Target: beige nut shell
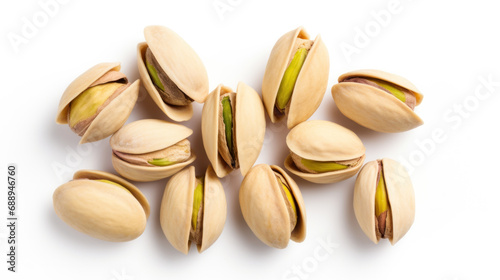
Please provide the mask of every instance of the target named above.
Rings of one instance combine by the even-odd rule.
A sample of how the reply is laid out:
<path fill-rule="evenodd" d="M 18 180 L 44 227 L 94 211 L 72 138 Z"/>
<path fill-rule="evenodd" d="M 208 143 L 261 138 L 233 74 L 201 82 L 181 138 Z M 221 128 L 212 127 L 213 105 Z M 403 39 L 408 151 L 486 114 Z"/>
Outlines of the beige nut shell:
<path fill-rule="evenodd" d="M 144 29 L 146 42 L 138 44 L 137 51 L 139 73 L 146 89 L 157 106 L 170 118 L 175 121 L 185 121 L 190 119 L 193 114 L 193 109 L 191 104 L 184 106 L 173 106 L 165 103 L 153 83 L 146 68 L 145 55 L 148 45 L 162 69 L 177 86 L 182 91 L 188 96 L 199 103 L 203 103 L 207 97 L 209 89 L 209 85 L 207 72 L 201 60 L 194 50 L 175 32 L 163 26 L 149 26 Z"/>
<path fill-rule="evenodd" d="M 81 138 L 80 144 L 97 141 L 105 138 L 111 135 L 123 126 L 128 118 L 137 100 L 139 92 L 140 81 L 137 80 L 126 89 L 108 104 L 97 116 L 92 122 L 87 130 Z M 121 67 L 119 63 L 101 63 L 91 68 L 79 76 L 69 85 L 61 97 L 58 109 L 56 121 L 59 124 L 67 124 L 67 116 L 70 103 L 93 83 L 109 71 L 119 71 Z"/>
<path fill-rule="evenodd" d="M 261 150 L 263 144 L 265 133 L 265 114 L 261 99 L 256 91 L 242 82 L 239 82 L 236 90 L 235 115 L 233 119 L 236 142 L 236 147 L 238 155 L 241 174 L 245 176 L 257 159 Z M 208 97 L 204 105 L 202 113 L 202 132 L 204 148 L 217 176 L 221 178 L 229 174 L 232 170 L 221 157 L 219 153 L 218 141 L 219 125 L 219 111 L 220 96 L 226 93 L 233 92 L 232 89 L 221 84 Z"/>
<path fill-rule="evenodd" d="M 80 140 L 80 144 L 97 141 L 105 138 L 114 133 L 124 125 L 133 109 L 139 95 L 139 87 L 140 81 L 137 80 L 126 89 L 106 106 L 97 116 L 92 122 L 89 127 Z M 100 63 L 91 68 L 77 78 L 67 87 L 62 96 L 57 111 L 56 123 L 61 124 L 68 124 L 67 117 L 70 103 L 79 95 L 87 89 L 93 83 L 109 71 L 119 71 L 121 67 L 119 62 L 114 63 Z"/>
<path fill-rule="evenodd" d="M 328 51 L 319 34 L 315 39 L 312 47 L 309 52 L 297 78 L 290 102 L 287 121 L 287 125 L 289 129 L 306 120 L 316 111 L 320 104 L 327 88 L 330 64 Z M 290 58 L 297 38 L 306 39 L 310 37 L 302 26 L 283 35 L 276 43 L 271 52 L 265 72 L 262 85 L 262 95 L 265 108 L 270 118 L 273 123 L 282 119 L 274 114 L 276 98 L 281 81 L 288 66 Z"/>
<path fill-rule="evenodd" d="M 188 137 L 192 134 L 192 130 L 182 125 L 168 122 L 163 120 L 149 119 L 144 119 L 127 124 L 117 132 L 110 138 L 110 145 L 113 150 L 124 153 L 135 154 L 140 154 L 152 152 L 166 148 Z M 113 166 L 118 173 L 124 177 L 136 181 L 156 181 L 171 176 L 193 162 L 197 158 L 193 152 L 187 161 L 167 166 L 141 166 L 129 163 L 119 158 L 113 152 L 112 159 Z"/>
<path fill-rule="evenodd" d="M 304 172 L 296 167 L 290 155 L 286 158 L 284 165 L 287 169 L 294 174 L 308 181 L 321 184 L 338 182 L 354 176 L 361 168 L 363 164 L 365 156 L 365 147 L 357 135 L 350 130 L 335 123 L 322 120 L 310 120 L 302 123 L 293 128 L 287 136 L 286 141 L 288 148 L 294 153 L 303 158 L 316 161 L 343 161 L 361 158 L 356 165 L 350 168 L 342 170 L 314 174 Z"/>
<path fill-rule="evenodd" d="M 306 215 L 304 202 L 300 190 L 295 182 L 284 170 L 277 166 L 271 165 L 261 164 L 252 168 L 245 177 L 241 185 L 239 193 L 239 200 L 242 213 L 246 222 L 254 234 L 263 242 L 269 246 L 281 249 L 287 247 L 289 240 L 291 239 L 296 242 L 301 242 L 305 239 L 306 233 Z M 297 224 L 291 233 L 290 231 L 290 220 L 287 208 L 281 191 L 281 187 L 273 171 L 281 174 L 286 181 L 296 202 L 298 214 Z"/>
<path fill-rule="evenodd" d="M 389 239 L 392 245 L 396 244 L 408 231 L 413 223 L 415 215 L 415 197 L 413 188 L 410 177 L 402 165 L 392 159 L 384 158 L 382 160 L 384 176 L 389 203 L 391 208 L 393 228 L 393 237 Z M 368 236 L 370 240 L 376 244 L 380 241 L 376 234 L 375 213 L 375 199 L 378 171 L 378 161 L 370 161 L 363 167 L 358 176 L 355 185 L 353 203 L 354 211 L 358 222 L 364 233 Z"/>
<path fill-rule="evenodd" d="M 423 120 L 411 109 L 404 103 L 399 100 L 394 96 L 380 89 L 364 84 L 349 82 L 341 82 L 345 79 L 351 77 L 377 78 L 395 84 L 408 90 L 414 93 L 416 98 L 416 106 L 421 103 L 423 96 L 417 88 L 410 82 L 404 78 L 397 75 L 377 70 L 357 70 L 342 75 L 338 78 L 339 83 L 332 87 L 332 95 L 339 110 L 347 117 L 361 125 L 376 131 L 391 133 L 407 131 L 423 124 Z"/>
<path fill-rule="evenodd" d="M 56 214 L 66 223 L 75 229 L 92 237 L 107 241 L 119 242 L 133 240 L 142 234 L 145 228 L 147 219 L 149 217 L 150 209 L 149 203 L 143 194 L 133 185 L 119 177 L 109 173 L 99 171 L 87 170 L 81 170 L 74 174 L 73 180 L 58 187 L 53 194 L 53 204 Z M 92 181 L 99 179 L 108 180 L 119 184 L 128 190 L 104 182 Z M 76 180 L 78 179 L 91 179 L 89 180 Z"/>
<path fill-rule="evenodd" d="M 187 254 L 191 243 L 189 239 L 191 224 L 196 177 L 195 176 L 195 168 L 191 166 L 172 177 L 167 184 L 162 199 L 160 213 L 160 223 L 164 234 L 173 247 L 182 253 Z M 218 238 L 222 232 L 225 223 L 227 212 L 227 206 L 226 199 L 223 187 L 213 170 L 209 165 L 204 177 L 205 181 L 204 186 L 204 198 L 203 202 L 204 206 L 202 242 L 197 247 L 199 254 L 210 247 Z"/>

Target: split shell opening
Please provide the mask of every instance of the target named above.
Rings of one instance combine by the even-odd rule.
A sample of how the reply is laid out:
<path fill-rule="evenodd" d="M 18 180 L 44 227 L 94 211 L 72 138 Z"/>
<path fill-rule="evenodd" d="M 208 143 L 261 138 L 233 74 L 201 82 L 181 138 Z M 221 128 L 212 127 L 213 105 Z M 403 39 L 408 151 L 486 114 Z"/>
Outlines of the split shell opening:
<path fill-rule="evenodd" d="M 192 242 L 196 244 L 199 254 L 209 248 L 218 238 L 222 232 L 225 223 L 227 212 L 227 206 L 226 199 L 223 187 L 211 166 L 208 167 L 204 176 L 196 179 L 195 168 L 191 166 L 178 173 L 171 178 L 166 185 L 161 204 L 160 215 L 160 222 L 164 235 L 175 249 L 187 255 L 190 246 Z M 202 191 L 197 187 L 201 186 Z M 195 213 L 195 209 L 199 210 Z"/>
<path fill-rule="evenodd" d="M 123 126 L 130 114 L 137 100 L 139 92 L 139 79 L 130 84 L 124 74 L 120 72 L 120 63 L 100 63 L 91 68 L 79 76 L 67 87 L 60 100 L 56 121 L 59 124 L 69 124 L 72 131 L 81 136 L 80 144 L 97 141 L 106 138 L 114 133 Z"/>
<path fill-rule="evenodd" d="M 355 216 L 361 228 L 370 240 L 377 244 L 381 238 L 388 238 L 393 246 L 405 235 L 412 226 L 415 216 L 415 196 L 411 180 L 407 172 L 403 166 L 392 159 L 384 158 L 385 159 L 367 162 L 358 175 L 356 181 L 354 190 L 353 205 Z M 381 233 L 380 215 L 377 216 L 378 207 L 387 205 L 387 212 L 386 221 L 386 229 Z M 382 178 L 386 193 L 381 197 L 378 190 Z M 387 202 L 383 201 L 386 198 Z"/>
<path fill-rule="evenodd" d="M 260 97 L 256 91 L 241 81 L 237 87 L 236 91 L 221 84 L 208 97 L 203 107 L 201 121 L 203 144 L 208 157 L 218 177 L 222 178 L 234 170 L 239 168 L 243 177 L 253 165 L 259 156 L 264 140 L 266 124 L 264 109 Z"/>
<path fill-rule="evenodd" d="M 137 45 L 137 61 L 140 75 L 145 88 L 155 103 L 163 113 L 173 120 L 179 122 L 191 119 L 193 112 L 192 101 L 203 103 L 207 97 L 209 90 L 208 75 L 205 66 L 197 54 L 188 43 L 175 32 L 163 26 L 149 26 L 144 29 L 144 34 L 146 41 Z"/>
<path fill-rule="evenodd" d="M 328 51 L 320 35 L 311 41 L 309 35 L 302 26 L 283 35 L 276 43 L 273 48 L 269 57 L 262 83 L 262 95 L 265 108 L 272 122 L 274 123 L 286 117 L 287 119 L 287 127 L 290 129 L 312 116 L 320 104 L 327 88 L 329 71 L 329 56 Z"/>
<path fill-rule="evenodd" d="M 423 120 L 412 110 L 422 102 L 423 96 L 417 88 L 410 82 L 404 78 L 397 75 L 377 70 L 357 70 L 341 75 L 338 80 L 340 82 L 332 87 L 331 92 L 336 105 L 343 115 L 357 123 L 365 127 L 379 132 L 392 133 L 408 131 L 423 124 Z"/>
<path fill-rule="evenodd" d="M 284 170 L 277 166 L 271 166 L 264 164 L 259 164 L 251 169 L 244 178 L 239 191 L 239 200 L 242 214 L 247 224 L 255 235 L 264 243 L 271 247 L 282 249 L 287 247 L 290 239 L 296 242 L 302 242 L 306 236 L 306 215 L 304 202 L 299 188 L 295 182 Z"/>
<path fill-rule="evenodd" d="M 292 173 L 308 181 L 320 184 L 335 183 L 349 178 L 355 175 L 362 167 L 365 157 L 365 148 L 362 142 L 356 134 L 350 130 L 335 123 L 321 120 L 310 120 L 302 123 L 293 128 L 288 134 L 286 138 L 286 142 L 290 152 L 284 163 L 286 169 Z"/>
<path fill-rule="evenodd" d="M 192 130 L 182 125 L 168 122 L 163 120 L 147 119 L 143 119 L 126 125 L 111 137 L 110 141 L 110 145 L 113 151 L 112 156 L 112 164 L 116 171 L 122 176 L 131 180 L 145 182 L 159 180 L 171 176 L 190 164 L 197 158 L 192 151 L 190 143 L 187 139 L 192 133 Z"/>

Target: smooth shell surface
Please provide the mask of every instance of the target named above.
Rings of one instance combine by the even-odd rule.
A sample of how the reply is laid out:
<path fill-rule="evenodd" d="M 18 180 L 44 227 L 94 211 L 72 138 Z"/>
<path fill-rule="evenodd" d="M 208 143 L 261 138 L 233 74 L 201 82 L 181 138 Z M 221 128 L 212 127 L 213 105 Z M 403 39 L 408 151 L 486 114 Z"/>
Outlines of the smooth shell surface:
<path fill-rule="evenodd" d="M 56 214 L 65 222 L 72 227 L 81 232 L 96 238 L 107 241 L 113 241 L 117 242 L 133 240 L 142 234 L 145 228 L 150 209 L 149 204 L 145 197 L 136 187 L 124 180 L 114 175 L 105 172 L 86 170 L 78 171 L 74 176 L 74 180 L 64 184 L 57 188 L 53 195 L 53 203 Z M 119 184 L 127 189 L 127 190 L 117 186 L 102 182 L 92 181 L 97 179 L 105 179 Z M 79 179 L 92 179 L 90 180 L 77 180 Z"/>
<path fill-rule="evenodd" d="M 190 232 L 193 202 L 193 197 L 195 186 L 195 171 L 194 167 L 189 167 L 171 178 L 168 182 L 166 186 L 162 200 L 160 212 L 160 223 L 164 234 L 173 247 L 182 253 L 187 254 L 190 246 L 189 237 Z"/>
<path fill-rule="evenodd" d="M 297 168 L 292 159 L 291 155 L 288 155 L 284 163 L 285 168 L 289 171 L 295 175 L 300 177 L 303 179 L 313 183 L 320 184 L 326 184 L 339 182 L 347 179 L 357 174 L 363 165 L 365 159 L 365 155 L 363 155 L 356 165 L 346 169 L 329 172 L 319 173 L 308 173 L 304 172 Z"/>
<path fill-rule="evenodd" d="M 308 119 L 316 110 L 319 106 L 322 100 L 327 87 L 329 71 L 329 57 L 327 48 L 319 35 L 315 39 L 312 47 L 309 51 L 305 61 L 297 78 L 290 102 L 289 107 L 287 123 L 289 129 L 300 123 Z M 280 84 L 289 62 L 297 38 L 306 39 L 310 38 L 302 26 L 283 35 L 276 43 L 271 52 L 265 72 L 262 85 L 262 93 L 264 105 L 270 118 L 273 123 L 281 119 L 274 114 L 276 98 Z"/>
<path fill-rule="evenodd" d="M 209 166 L 205 174 L 204 193 L 204 208 L 203 227 L 202 244 L 197 246 L 198 252 L 202 252 L 211 246 L 218 238 L 221 234 L 225 224 L 227 213 L 227 204 L 223 186 L 213 170 L 212 166 Z"/>
<path fill-rule="evenodd" d="M 347 117 L 361 125 L 376 131 L 390 133 L 407 131 L 423 124 L 422 119 L 411 109 L 404 103 L 399 100 L 394 96 L 380 89 L 364 84 L 349 82 L 340 82 L 349 77 L 357 77 L 374 78 L 386 81 L 400 86 L 409 90 L 415 94 L 417 105 L 421 103 L 423 96 L 414 85 L 402 77 L 392 74 L 376 70 L 360 70 L 347 73 L 339 77 L 339 83 L 332 87 L 332 95 L 339 110 Z"/>
<path fill-rule="evenodd" d="M 321 120 L 311 120 L 298 125 L 290 131 L 286 138 L 286 142 L 291 151 L 303 158 L 318 161 L 339 161 L 355 159 L 365 154 L 365 147 L 357 135 L 349 129 L 332 122 Z"/>
<path fill-rule="evenodd" d="M 236 147 L 238 155 L 241 173 L 244 177 L 258 157 L 263 144 L 265 133 L 265 115 L 263 106 L 260 98 L 257 92 L 244 83 L 239 82 L 236 92 L 236 103 L 234 122 L 236 141 Z M 226 164 L 219 153 L 218 140 L 219 110 L 220 96 L 226 93 L 234 92 L 230 88 L 220 85 L 209 95 L 204 105 L 202 115 L 202 132 L 204 148 L 211 163 L 218 177 L 223 177 L 232 171 L 231 167 Z"/>
<path fill-rule="evenodd" d="M 164 149 L 188 137 L 192 134 L 192 130 L 182 125 L 176 124 L 161 120 L 147 119 L 133 122 L 125 126 L 112 136 L 110 140 L 110 145 L 112 149 L 120 152 L 134 154 L 142 154 Z M 114 154 L 112 156 L 112 164 L 116 171 L 121 175 L 131 180 L 138 181 L 153 181 L 168 177 L 176 173 L 186 166 L 193 162 L 197 158 L 193 152 L 190 158 L 186 161 L 167 166 L 140 166 L 129 163 L 121 159 Z"/>
<path fill-rule="evenodd" d="M 365 156 L 365 147 L 357 135 L 350 130 L 332 122 L 320 120 L 310 120 L 302 123 L 293 128 L 287 136 L 286 141 L 287 145 L 292 152 L 303 158 L 316 161 L 342 161 L 355 159 L 361 157 L 360 161 L 354 166 L 343 170 L 313 174 L 304 172 L 298 169 L 293 162 L 290 155 L 285 160 L 285 166 L 290 172 L 311 182 L 324 184 L 325 183 L 332 183 L 344 180 L 355 175 L 361 168 L 363 164 Z"/>
<path fill-rule="evenodd" d="M 243 216 L 246 222 L 254 234 L 263 242 L 269 246 L 277 248 L 286 248 L 290 239 L 300 243 L 305 239 L 306 233 L 306 216 L 305 207 L 301 193 L 298 187 L 292 178 L 277 166 L 270 166 L 263 163 L 252 168 L 245 177 L 240 187 L 239 196 L 240 205 Z M 273 171 L 275 171 L 284 177 L 296 202 L 298 215 L 297 224 L 292 232 L 290 232 L 290 220 L 286 204 L 281 191 L 281 187 Z"/>
<path fill-rule="evenodd" d="M 402 165 L 392 159 L 384 158 L 382 160 L 385 183 L 392 215 L 393 237 L 389 239 L 392 245 L 396 244 L 407 232 L 413 223 L 415 215 L 415 197 L 413 187 L 409 175 Z M 354 211 L 359 224 L 365 234 L 375 243 L 380 242 L 376 235 L 375 214 L 375 198 L 378 170 L 378 161 L 371 161 L 364 166 L 359 174 L 355 184 L 353 203 Z"/>
<path fill-rule="evenodd" d="M 90 142 L 101 140 L 109 136 L 118 130 L 126 121 L 136 103 L 139 92 L 140 81 L 136 80 L 130 86 L 114 99 L 98 114 L 80 140 L 80 144 Z M 60 100 L 56 121 L 59 124 L 67 124 L 67 116 L 70 103 L 93 83 L 109 71 L 120 71 L 120 63 L 101 63 L 89 69 L 78 77 L 68 86 Z"/>
<path fill-rule="evenodd" d="M 191 225 L 193 202 L 193 196 L 195 188 L 195 168 L 191 166 L 172 177 L 167 184 L 163 195 L 160 212 L 160 223 L 165 236 L 175 249 L 187 255 L 189 250 L 190 242 L 189 238 Z M 222 186 L 211 167 L 209 167 L 205 175 L 204 194 L 204 205 L 203 224 L 202 243 L 196 247 L 200 253 L 204 251 L 214 243 L 220 235 L 223 229 L 226 217 L 227 207 L 224 191 Z"/>

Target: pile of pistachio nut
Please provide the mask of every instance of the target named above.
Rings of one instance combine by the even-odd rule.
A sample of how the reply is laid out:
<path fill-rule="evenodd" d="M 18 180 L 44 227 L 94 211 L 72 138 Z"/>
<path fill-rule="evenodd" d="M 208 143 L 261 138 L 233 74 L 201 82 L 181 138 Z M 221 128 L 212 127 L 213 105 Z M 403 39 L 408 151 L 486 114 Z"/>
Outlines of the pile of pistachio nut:
<path fill-rule="evenodd" d="M 375 243 L 386 237 L 393 245 L 406 234 L 414 221 L 415 199 L 412 184 L 407 171 L 396 161 L 386 158 L 365 163 L 365 148 L 359 137 L 351 130 L 329 121 L 308 120 L 320 105 L 327 88 L 329 72 L 329 57 L 327 49 L 319 34 L 313 41 L 302 27 L 284 34 L 276 43 L 270 54 L 262 84 L 262 100 L 258 92 L 241 81 L 235 90 L 221 84 L 209 94 L 208 74 L 199 56 L 178 34 L 163 26 L 148 26 L 144 31 L 146 41 L 137 45 L 137 61 L 142 85 L 162 112 L 174 122 L 188 121 L 193 115 L 192 101 L 204 103 L 201 122 L 203 145 L 210 163 L 203 175 L 197 176 L 193 166 L 187 167 L 196 160 L 188 137 L 194 132 L 184 125 L 163 120 L 145 119 L 125 124 L 138 98 L 140 80 L 130 83 L 120 69 L 120 63 L 101 63 L 84 72 L 69 85 L 61 98 L 56 123 L 66 124 L 81 137 L 80 143 L 96 141 L 111 136 L 112 164 L 117 173 L 132 181 L 155 181 L 172 176 L 165 187 L 159 217 L 164 235 L 175 249 L 187 255 L 191 243 L 196 243 L 199 253 L 211 246 L 220 236 L 226 220 L 227 206 L 223 187 L 219 179 L 238 168 L 244 177 L 239 190 L 239 203 L 243 217 L 251 230 L 263 243 L 276 248 L 286 248 L 290 239 L 301 243 L 306 237 L 306 210 L 299 186 L 287 172 L 278 166 L 263 164 L 254 166 L 263 145 L 266 125 L 265 111 L 273 123 L 286 119 L 289 132 L 285 140 L 290 152 L 283 165 L 293 175 L 318 184 L 329 184 L 341 181 L 358 174 L 354 188 L 353 206 L 355 215 L 362 230 Z M 103 171 L 81 170 L 74 174 L 73 180 L 58 187 L 53 194 L 53 203 L 56 214 L 66 223 L 78 231 L 105 241 L 128 241 L 139 237 L 145 229 L 150 211 L 149 202 L 137 187 L 120 177 Z M 376 70 L 358 70 L 341 75 L 331 90 L 335 104 L 346 117 L 363 126 L 376 131 L 390 133 L 407 131 L 424 123 L 415 113 L 414 108 L 421 103 L 423 96 L 413 84 L 399 76 Z"/>

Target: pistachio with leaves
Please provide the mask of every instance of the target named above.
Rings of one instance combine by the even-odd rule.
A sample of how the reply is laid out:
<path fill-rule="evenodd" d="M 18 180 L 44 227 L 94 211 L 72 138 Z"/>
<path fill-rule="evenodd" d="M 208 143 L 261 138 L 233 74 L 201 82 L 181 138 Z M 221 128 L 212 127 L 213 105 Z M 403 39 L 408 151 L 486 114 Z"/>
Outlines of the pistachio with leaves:
<path fill-rule="evenodd" d="M 192 151 L 188 137 L 192 134 L 192 130 L 184 126 L 160 120 L 148 119 L 133 122 L 125 126 L 112 136 L 110 140 L 110 145 L 113 150 L 112 163 L 116 171 L 123 176 L 134 181 L 153 181 L 168 177 L 174 174 L 194 161 L 196 157 Z"/>
<path fill-rule="evenodd" d="M 74 173 L 73 180 L 58 187 L 53 193 L 53 203 L 56 214 L 66 223 L 77 230 L 92 237 L 107 241 L 120 242 L 133 240 L 141 235 L 145 229 L 150 210 L 149 204 L 145 196 L 133 185 L 119 177 L 106 172 L 90 170 L 82 170 Z"/>
<path fill-rule="evenodd" d="M 383 132 L 401 132 L 409 130 L 424 124 L 421 118 L 414 112 L 414 108 L 422 102 L 423 96 L 417 88 L 409 81 L 399 76 L 378 70 L 357 70 L 341 75 L 338 80 L 340 82 L 332 87 L 332 95 L 339 110 L 347 117 L 361 125 L 376 131 Z"/>
<path fill-rule="evenodd" d="M 166 185 L 161 204 L 160 215 L 160 223 L 164 234 L 173 247 L 182 253 L 187 254 L 191 243 L 196 244 L 199 254 L 207 249 L 217 240 L 221 233 L 225 224 L 227 209 L 226 199 L 223 188 L 212 167 L 208 167 L 204 176 L 200 177 L 195 177 L 195 168 L 192 166 L 173 176 Z"/>
<path fill-rule="evenodd" d="M 139 91 L 139 79 L 130 85 L 126 76 L 120 72 L 120 63 L 101 63 L 91 68 L 77 78 L 68 86 L 60 100 L 56 122 L 59 124 L 69 124 L 71 130 L 81 137 L 80 143 L 84 143 L 96 141 L 106 138 L 123 126 L 131 112 L 137 100 Z"/>
<path fill-rule="evenodd" d="M 271 52 L 266 68 L 262 85 L 262 95 L 265 108 L 272 122 L 276 122 L 287 116 L 287 127 L 291 128 L 308 119 L 316 110 L 319 106 L 321 102 L 327 87 L 329 71 L 329 57 L 327 49 L 319 34 L 314 40 L 310 40 L 309 36 L 302 26 L 283 35 L 276 43 Z"/>
<path fill-rule="evenodd" d="M 306 180 L 316 183 L 332 183 L 344 180 L 353 176 L 359 171 L 363 164 L 365 157 L 365 147 L 357 135 L 350 130 L 332 122 L 319 120 L 310 120 L 302 123 L 293 128 L 287 136 L 286 142 L 290 152 L 284 163 L 286 168 L 294 174 Z"/>
<path fill-rule="evenodd" d="M 402 165 L 392 159 L 384 158 L 385 159 L 368 162 L 361 170 L 356 180 L 354 192 L 353 204 L 355 215 L 360 226 L 364 233 L 376 244 L 378 243 L 381 238 L 387 238 L 394 246 L 408 231 L 413 223 L 415 215 L 415 199 L 413 187 L 410 178 L 408 174 Z"/>
<path fill-rule="evenodd" d="M 301 193 L 295 181 L 283 170 L 277 166 L 271 166 L 263 164 L 252 167 L 245 177 L 240 187 L 239 196 L 240 205 L 243 216 L 247 224 L 255 235 L 268 246 L 281 249 L 286 248 L 290 239 L 296 242 L 301 242 L 305 239 L 306 233 L 306 218 L 305 207 Z"/>
<path fill-rule="evenodd" d="M 170 118 L 175 121 L 187 121 L 193 116 L 192 101 L 203 103 L 207 97 L 209 89 L 207 72 L 201 60 L 194 50 L 177 34 L 173 31 L 163 26 L 149 26 L 144 29 L 146 41 L 138 45 L 137 50 L 139 73 L 146 89 L 157 106 Z"/>

